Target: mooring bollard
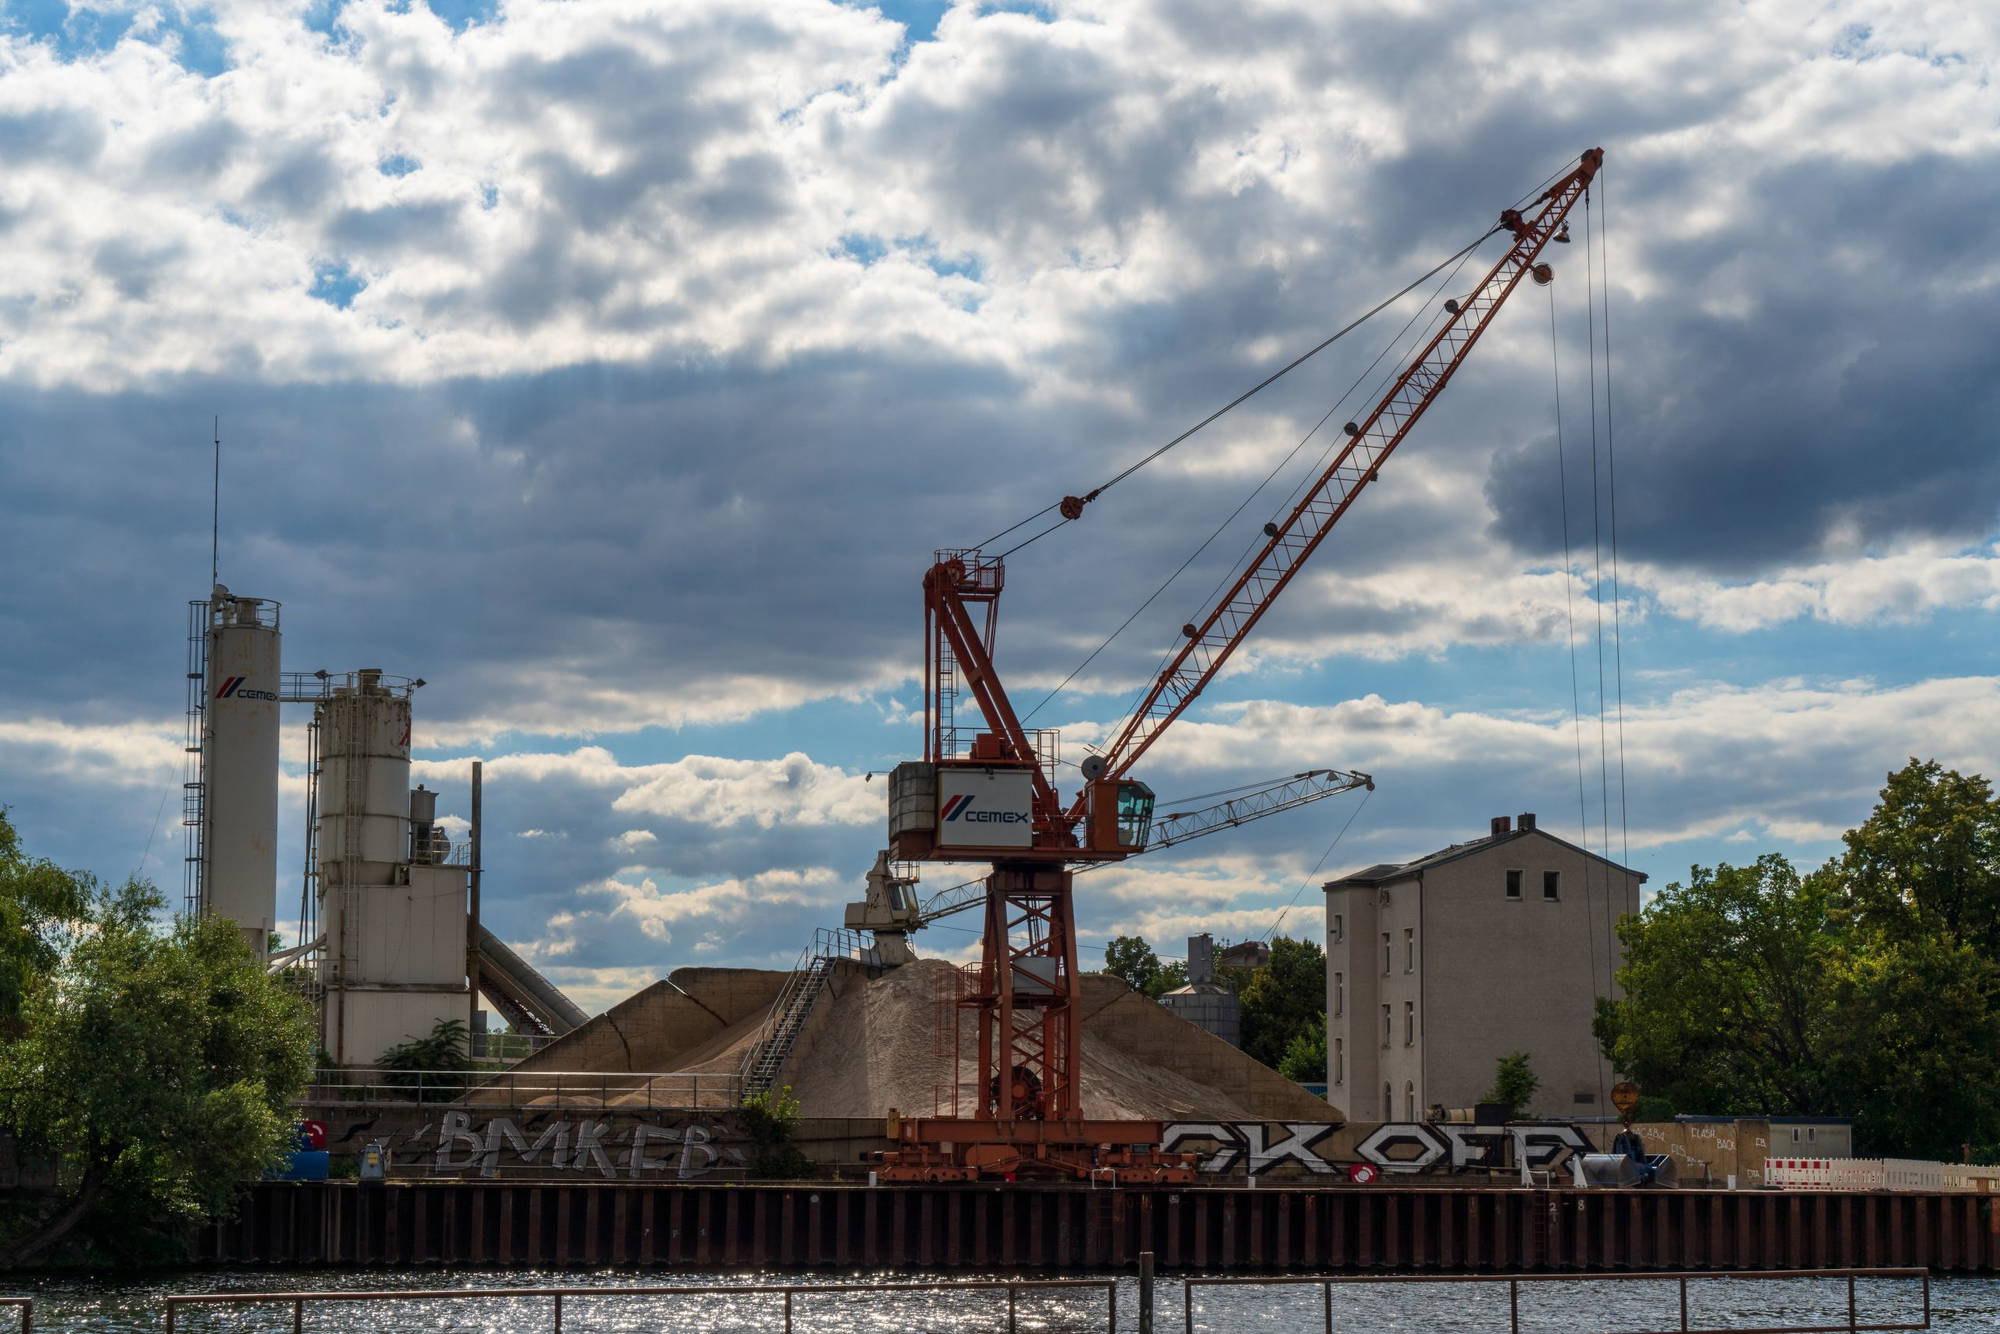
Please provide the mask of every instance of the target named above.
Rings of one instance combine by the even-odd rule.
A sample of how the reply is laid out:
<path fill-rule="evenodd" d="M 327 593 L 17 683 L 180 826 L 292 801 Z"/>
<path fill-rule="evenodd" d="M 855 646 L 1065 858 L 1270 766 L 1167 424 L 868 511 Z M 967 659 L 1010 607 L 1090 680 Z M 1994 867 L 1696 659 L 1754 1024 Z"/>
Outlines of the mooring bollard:
<path fill-rule="evenodd" d="M 1138 1334 L 1153 1334 L 1155 1254 L 1150 1251 L 1142 1251 L 1138 1258 Z"/>

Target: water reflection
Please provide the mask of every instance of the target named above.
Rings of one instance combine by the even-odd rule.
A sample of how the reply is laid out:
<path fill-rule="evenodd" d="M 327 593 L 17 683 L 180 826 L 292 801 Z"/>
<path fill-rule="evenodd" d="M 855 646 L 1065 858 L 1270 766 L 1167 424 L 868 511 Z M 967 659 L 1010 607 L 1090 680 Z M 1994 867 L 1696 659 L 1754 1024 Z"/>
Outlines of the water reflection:
<path fill-rule="evenodd" d="M 796 1283 L 893 1282 L 925 1284 L 919 1292 L 796 1295 L 792 1328 L 802 1334 L 908 1331 L 960 1334 L 1007 1329 L 1007 1298 L 1002 1291 L 952 1291 L 951 1280 L 1003 1276 L 886 1271 L 802 1274 L 759 1271 L 375 1269 L 204 1271 L 111 1281 L 52 1279 L 3 1290 L 37 1297 L 37 1330 L 79 1334 L 158 1334 L 162 1327 L 161 1297 L 170 1292 L 378 1291 L 415 1289 L 628 1286 L 660 1288 Z M 774 1333 L 784 1329 L 784 1303 L 779 1295 L 647 1295 L 638 1297 L 566 1297 L 564 1334 Z M 549 1334 L 553 1299 L 492 1297 L 429 1301 L 307 1304 L 304 1328 L 312 1334 Z M 1334 1294 L 1335 1328 L 1342 1331 L 1432 1331 L 1486 1334 L 1509 1329 L 1506 1284 L 1343 1284 Z M 1678 1288 L 1670 1281 L 1578 1281 L 1522 1285 L 1519 1328 L 1539 1334 L 1678 1327 Z M 1689 1284 L 1689 1324 L 1706 1328 L 1846 1323 L 1846 1284 L 1840 1280 L 1717 1280 Z M 1196 1288 L 1194 1329 L 1214 1333 L 1318 1329 L 1323 1315 L 1317 1286 Z M 1044 1334 L 1105 1330 L 1106 1304 L 1100 1291 L 1048 1290 L 1019 1294 L 1018 1329 Z M 1933 1281 L 1933 1328 L 1954 1333 L 2000 1329 L 2000 1279 L 1957 1279 Z M 176 1334 L 290 1334 L 290 1305 L 180 1308 Z M 1917 1321 L 1921 1314 L 1920 1288 L 1911 1280 L 1861 1280 L 1856 1289 L 1861 1321 Z M 1183 1330 L 1184 1294 L 1180 1282 L 1166 1278 L 1155 1287 L 1159 1334 Z M 1118 1330 L 1136 1330 L 1136 1285 L 1130 1277 L 1118 1277 Z"/>

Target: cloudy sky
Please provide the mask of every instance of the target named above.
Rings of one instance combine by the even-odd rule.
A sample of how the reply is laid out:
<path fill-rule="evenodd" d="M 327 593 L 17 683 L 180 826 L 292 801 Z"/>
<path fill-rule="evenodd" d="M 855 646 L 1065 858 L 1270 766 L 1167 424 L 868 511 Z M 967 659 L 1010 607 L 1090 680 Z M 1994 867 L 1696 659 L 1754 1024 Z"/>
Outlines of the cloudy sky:
<path fill-rule="evenodd" d="M 177 890 L 184 604 L 206 592 L 211 417 L 223 419 L 222 579 L 284 603 L 286 666 L 418 675 L 418 772 L 462 816 L 467 760 L 486 759 L 490 923 L 593 1008 L 684 963 L 784 964 L 853 897 L 882 837 L 882 786 L 862 776 L 919 752 L 920 578 L 935 547 L 969 544 L 1112 474 L 1479 235 L 1500 209 L 1594 143 L 1608 162 L 1551 290 L 1527 287 L 1221 683 L 1149 758 L 1143 774 L 1166 799 L 1319 765 L 1371 770 L 1380 786 L 1080 882 L 1083 937 L 1225 935 L 1318 929 L 1313 877 L 1424 853 L 1523 809 L 1666 882 L 1695 861 L 1827 854 L 1908 755 L 1991 772 L 2000 737 L 1994 618 L 2000 607 L 2000 97 L 1992 86 L 2000 19 L 1966 3 L 1264 3 L 1260 0 L 450 2 L 0 2 L 0 795 L 34 850 L 116 880 L 136 869 Z M 1121 716 L 1150 667 L 1328 441 L 1312 431 L 1420 308 L 1412 297 L 1011 559 L 1000 660 L 1024 706 L 1042 699 L 1219 526 L 1222 535 L 1034 721 L 1063 727 L 1071 758 Z M 296 902 L 302 716 L 289 727 L 281 916 Z M 973 937 L 941 926 L 919 946 L 957 954 Z"/>

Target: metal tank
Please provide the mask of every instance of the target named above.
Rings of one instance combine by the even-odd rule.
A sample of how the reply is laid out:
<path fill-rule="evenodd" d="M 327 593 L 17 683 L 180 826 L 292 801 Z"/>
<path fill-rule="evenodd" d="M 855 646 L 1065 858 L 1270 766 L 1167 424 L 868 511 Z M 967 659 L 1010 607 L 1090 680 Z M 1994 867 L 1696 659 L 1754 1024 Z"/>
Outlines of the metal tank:
<path fill-rule="evenodd" d="M 355 672 L 345 684 L 334 686 L 319 704 L 321 771 L 319 782 L 320 823 L 317 848 L 323 880 L 340 863 L 398 863 L 408 860 L 411 704 L 408 683 L 371 668 Z"/>
<path fill-rule="evenodd" d="M 207 606 L 202 733 L 200 911 L 234 920 L 254 951 L 263 958 L 275 920 L 279 759 L 280 657 L 279 603 L 266 599 L 237 596 L 218 583 Z"/>

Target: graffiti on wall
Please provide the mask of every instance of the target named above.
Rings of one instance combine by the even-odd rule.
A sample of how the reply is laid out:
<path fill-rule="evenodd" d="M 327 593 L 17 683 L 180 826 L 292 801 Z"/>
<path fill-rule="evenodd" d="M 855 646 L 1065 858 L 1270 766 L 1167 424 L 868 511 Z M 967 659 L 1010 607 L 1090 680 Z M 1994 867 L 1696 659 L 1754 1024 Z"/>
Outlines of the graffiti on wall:
<path fill-rule="evenodd" d="M 1350 1163 L 1368 1163 L 1386 1172 L 1419 1173 L 1517 1168 L 1523 1164 L 1538 1170 L 1557 1168 L 1574 1155 L 1592 1151 L 1580 1129 L 1565 1122 L 1535 1122 L 1490 1126 L 1455 1123 L 1383 1123 L 1364 1135 L 1344 1155 L 1334 1141 L 1345 1127 L 1340 1123 L 1178 1122 L 1165 1126 L 1163 1150 L 1198 1153 L 1200 1171 L 1215 1174 L 1345 1176 Z"/>
<path fill-rule="evenodd" d="M 723 1141 L 728 1132 L 723 1127 L 694 1121 L 675 1126 L 584 1117 L 549 1120 L 534 1116 L 525 1130 L 510 1116 L 495 1116 L 476 1122 L 470 1112 L 446 1111 L 438 1123 L 420 1128 L 406 1142 L 413 1147 L 434 1138 L 428 1166 L 435 1175 L 499 1176 L 503 1171 L 529 1168 L 597 1175 L 605 1179 L 672 1175 L 680 1179 L 700 1178 L 717 1169 L 742 1168 L 747 1158 L 741 1145 Z"/>

